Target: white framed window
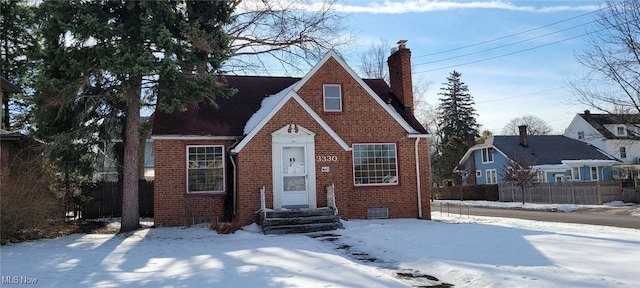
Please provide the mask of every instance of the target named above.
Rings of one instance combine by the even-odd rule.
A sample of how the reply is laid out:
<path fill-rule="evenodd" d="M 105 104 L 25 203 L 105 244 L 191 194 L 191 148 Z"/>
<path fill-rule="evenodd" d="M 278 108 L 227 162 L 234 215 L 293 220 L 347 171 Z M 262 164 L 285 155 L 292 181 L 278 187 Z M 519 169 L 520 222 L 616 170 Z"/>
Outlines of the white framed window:
<path fill-rule="evenodd" d="M 187 193 L 219 193 L 224 192 L 224 177 L 225 173 L 224 168 L 224 146 L 212 145 L 195 145 L 191 146 L 187 146 Z"/>
<path fill-rule="evenodd" d="M 555 177 L 555 181 L 559 183 L 564 181 L 564 175 L 562 174 L 556 174 L 554 175 Z"/>
<path fill-rule="evenodd" d="M 578 167 L 572 167 L 571 174 L 571 179 L 574 180 L 580 180 L 580 168 Z"/>
<path fill-rule="evenodd" d="M 598 180 L 598 167 L 592 166 L 594 167 L 590 167 L 591 180 Z"/>
<path fill-rule="evenodd" d="M 495 169 L 487 169 L 486 171 L 485 169 L 486 179 L 486 184 L 497 184 L 497 170 Z"/>
<path fill-rule="evenodd" d="M 626 136 L 626 127 L 624 126 L 618 126 L 616 127 L 617 135 L 618 136 Z"/>
<path fill-rule="evenodd" d="M 323 99 L 324 111 L 329 112 L 342 112 L 342 100 L 341 85 L 337 84 L 323 84 Z"/>
<path fill-rule="evenodd" d="M 626 148 L 627 147 L 620 147 L 620 158 L 624 159 L 625 158 L 627 157 Z"/>
<path fill-rule="evenodd" d="M 537 182 L 542 182 L 540 183 L 546 182 L 546 173 L 543 171 L 538 171 L 536 172 Z"/>
<path fill-rule="evenodd" d="M 580 140 L 584 139 L 584 131 L 581 131 L 577 133 L 578 139 Z"/>
<path fill-rule="evenodd" d="M 482 163 L 493 163 L 493 159 L 494 149 L 492 148 L 484 148 L 480 151 L 482 151 Z"/>
<path fill-rule="evenodd" d="M 478 178 L 482 177 L 482 173 L 481 170 L 476 170 L 476 177 Z"/>
<path fill-rule="evenodd" d="M 356 186 L 379 185 L 398 185 L 398 177 L 397 152 L 395 143 L 377 143 L 375 144 L 353 144 L 352 147 L 354 171 L 354 182 Z"/>

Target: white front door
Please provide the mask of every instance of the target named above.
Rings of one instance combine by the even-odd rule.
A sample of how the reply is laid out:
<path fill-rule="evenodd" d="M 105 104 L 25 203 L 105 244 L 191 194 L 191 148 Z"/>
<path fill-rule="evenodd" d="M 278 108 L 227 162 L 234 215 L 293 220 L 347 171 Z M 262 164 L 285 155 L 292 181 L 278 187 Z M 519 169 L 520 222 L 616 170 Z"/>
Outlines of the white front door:
<path fill-rule="evenodd" d="M 295 145 L 297 146 L 282 146 L 282 208 L 309 208 L 308 193 L 308 172 L 308 168 L 304 144 L 301 146 Z"/>
<path fill-rule="evenodd" d="M 305 128 L 295 124 L 289 124 L 272 133 L 273 204 L 273 208 L 277 210 L 284 208 L 290 209 L 309 208 L 316 208 L 315 154 L 314 133 Z"/>

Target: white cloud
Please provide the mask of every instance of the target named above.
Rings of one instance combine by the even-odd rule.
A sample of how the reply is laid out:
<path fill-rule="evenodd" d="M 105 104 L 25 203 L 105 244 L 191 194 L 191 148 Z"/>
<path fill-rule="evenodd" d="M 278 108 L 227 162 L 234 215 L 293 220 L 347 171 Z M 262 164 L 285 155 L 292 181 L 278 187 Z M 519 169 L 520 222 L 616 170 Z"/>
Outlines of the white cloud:
<path fill-rule="evenodd" d="M 471 2 L 465 1 L 444 1 L 422 0 L 406 0 L 404 1 L 376 1 L 370 2 L 365 5 L 345 5 L 339 4 L 334 6 L 334 9 L 343 12 L 355 13 L 394 14 L 398 14 L 418 12 L 427 12 L 462 9 L 492 9 L 527 12 L 544 13 L 571 11 L 592 11 L 601 8 L 596 5 L 589 5 L 569 6 L 565 5 L 544 7 L 522 6 L 509 2 L 499 1 L 475 1 Z"/>

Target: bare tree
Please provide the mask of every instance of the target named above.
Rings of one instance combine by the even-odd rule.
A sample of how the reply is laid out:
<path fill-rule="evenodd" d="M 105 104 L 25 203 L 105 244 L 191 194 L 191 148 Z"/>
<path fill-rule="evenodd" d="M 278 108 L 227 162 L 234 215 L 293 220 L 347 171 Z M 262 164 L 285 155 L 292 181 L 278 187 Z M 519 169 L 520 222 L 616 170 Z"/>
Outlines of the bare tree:
<path fill-rule="evenodd" d="M 300 63 L 313 64 L 326 53 L 327 49 L 332 49 L 352 42 L 351 35 L 344 33 L 347 27 L 343 20 L 348 15 L 339 13 L 333 8 L 338 0 L 330 0 L 319 3 L 308 0 L 294 0 L 288 1 L 270 0 L 260 1 L 234 1 L 234 22 L 226 27 L 226 31 L 230 36 L 231 43 L 230 48 L 232 56 L 226 64 L 233 72 L 242 72 L 250 70 L 265 72 L 274 71 L 274 64 L 287 71 L 301 72 Z"/>
<path fill-rule="evenodd" d="M 535 181 L 537 172 L 537 169 L 532 168 L 536 161 L 531 155 L 519 155 L 508 160 L 506 165 L 503 170 L 502 179 L 505 182 L 512 182 L 521 189 L 522 195 L 522 204 L 525 204 L 524 191 L 526 187 L 530 187 Z"/>
<path fill-rule="evenodd" d="M 362 51 L 358 56 L 360 64 L 359 67 L 364 78 L 383 79 L 389 81 L 388 67 L 386 64 L 387 57 L 391 50 L 391 44 L 386 40 L 380 39 L 379 42 L 372 44 L 366 51 Z"/>
<path fill-rule="evenodd" d="M 606 7 L 597 16 L 596 24 L 586 42 L 586 47 L 576 55 L 579 62 L 590 71 L 580 79 L 573 80 L 569 85 L 579 102 L 604 112 L 614 114 L 636 114 L 640 112 L 640 0 L 628 0 L 626 1 L 606 1 Z"/>
<path fill-rule="evenodd" d="M 551 133 L 552 129 L 550 125 L 542 119 L 534 115 L 525 115 L 525 116 L 514 118 L 509 121 L 502 129 L 502 134 L 507 135 L 519 135 L 519 126 L 523 125 L 527 125 L 527 130 L 529 135 L 547 135 Z"/>

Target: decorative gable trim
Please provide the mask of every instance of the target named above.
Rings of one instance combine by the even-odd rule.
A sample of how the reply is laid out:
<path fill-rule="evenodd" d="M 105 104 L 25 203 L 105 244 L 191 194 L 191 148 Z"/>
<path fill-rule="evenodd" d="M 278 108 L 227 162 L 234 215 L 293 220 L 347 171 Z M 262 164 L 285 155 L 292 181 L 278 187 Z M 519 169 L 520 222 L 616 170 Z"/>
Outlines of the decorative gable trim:
<path fill-rule="evenodd" d="M 494 150 L 495 151 L 504 156 L 506 160 L 512 160 L 506 154 L 499 149 L 493 145 L 493 138 L 488 138 L 490 139 L 484 140 L 487 142 L 480 144 L 474 145 L 474 146 L 468 149 L 454 169 L 454 172 L 459 171 L 459 167 L 463 165 L 472 154 L 476 155 L 475 154 L 475 151 L 480 151 L 483 149 L 489 148 L 493 148 Z M 494 157 L 494 162 L 495 160 L 495 155 Z"/>
<path fill-rule="evenodd" d="M 305 102 L 295 91 L 291 90 L 266 114 L 266 115 L 256 126 L 252 128 L 245 138 L 238 143 L 235 148 L 230 151 L 233 153 L 237 153 L 241 151 L 243 147 L 247 145 L 251 140 L 275 115 L 290 99 L 295 100 L 328 134 L 346 151 L 350 151 L 351 149 L 347 143 Z"/>
<path fill-rule="evenodd" d="M 375 92 L 360 78 L 357 74 L 334 50 L 330 50 L 322 59 L 319 63 L 312 68 L 300 81 L 293 86 L 293 90 L 297 91 L 306 84 L 313 75 L 331 58 L 337 61 L 343 69 L 345 69 L 349 74 L 382 108 L 387 111 L 387 113 L 409 133 L 414 134 L 418 134 L 420 133 L 413 128 L 389 105 L 383 102 L 381 98 L 377 96 Z"/>

